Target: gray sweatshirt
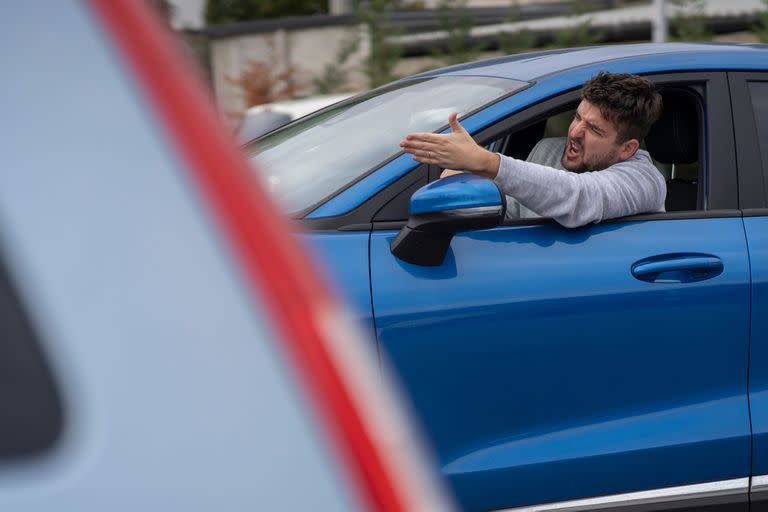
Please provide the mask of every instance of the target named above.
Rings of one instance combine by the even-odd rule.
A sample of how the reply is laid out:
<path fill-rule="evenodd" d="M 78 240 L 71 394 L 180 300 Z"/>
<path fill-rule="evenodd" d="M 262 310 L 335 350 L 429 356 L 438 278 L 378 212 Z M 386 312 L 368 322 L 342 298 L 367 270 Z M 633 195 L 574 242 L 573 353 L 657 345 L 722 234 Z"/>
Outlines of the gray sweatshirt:
<path fill-rule="evenodd" d="M 519 160 L 502 155 L 499 170 L 495 180 L 502 192 L 516 200 L 508 202 L 508 218 L 532 217 L 537 216 L 548 217 L 567 227 L 576 227 L 608 219 L 646 212 L 663 212 L 666 193 L 666 185 L 663 175 L 655 167 L 646 151 L 639 150 L 627 160 L 613 165 L 603 170 L 577 174 L 532 162 Z M 552 161 L 551 154 L 542 159 Z"/>

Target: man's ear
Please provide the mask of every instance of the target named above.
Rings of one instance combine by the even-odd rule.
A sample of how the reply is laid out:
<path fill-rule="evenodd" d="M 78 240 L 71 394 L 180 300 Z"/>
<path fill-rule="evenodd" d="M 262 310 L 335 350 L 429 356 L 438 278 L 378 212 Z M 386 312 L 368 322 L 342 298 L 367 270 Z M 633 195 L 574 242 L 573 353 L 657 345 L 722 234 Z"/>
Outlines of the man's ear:
<path fill-rule="evenodd" d="M 636 139 L 631 139 L 621 144 L 619 155 L 621 161 L 626 160 L 635 154 L 639 147 L 639 141 Z"/>

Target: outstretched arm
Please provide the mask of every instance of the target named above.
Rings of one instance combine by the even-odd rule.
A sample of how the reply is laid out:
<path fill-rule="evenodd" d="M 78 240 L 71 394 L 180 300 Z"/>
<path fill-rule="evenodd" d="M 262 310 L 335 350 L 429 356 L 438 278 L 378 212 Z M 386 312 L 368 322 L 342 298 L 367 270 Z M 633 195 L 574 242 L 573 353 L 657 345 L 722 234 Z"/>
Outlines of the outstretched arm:
<path fill-rule="evenodd" d="M 612 165 L 610 169 L 577 174 L 507 157 L 503 158 L 495 181 L 503 192 L 512 196 L 525 206 L 542 216 L 552 218 L 566 227 L 576 227 L 608 219 L 641 213 L 663 211 L 666 188 L 662 175 L 653 165 L 649 157 L 645 153 L 629 160 Z"/>
<path fill-rule="evenodd" d="M 477 144 L 457 120 L 457 113 L 453 112 L 449 117 L 450 133 L 445 134 L 423 133 L 416 133 L 408 134 L 400 144 L 404 151 L 411 154 L 416 161 L 450 169 L 463 169 L 485 177 L 493 179 L 498 173 L 500 158 L 498 154 L 490 152 Z"/>

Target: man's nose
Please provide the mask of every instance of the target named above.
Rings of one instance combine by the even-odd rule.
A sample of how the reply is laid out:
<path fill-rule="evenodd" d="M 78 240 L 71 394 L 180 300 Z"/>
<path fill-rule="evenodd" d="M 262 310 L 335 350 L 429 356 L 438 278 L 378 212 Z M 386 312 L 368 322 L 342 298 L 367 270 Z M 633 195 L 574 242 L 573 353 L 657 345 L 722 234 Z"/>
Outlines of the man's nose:
<path fill-rule="evenodd" d="M 573 138 L 578 138 L 582 136 L 584 132 L 585 128 L 583 123 L 576 121 L 575 120 L 571 126 L 570 132 L 570 136 Z"/>

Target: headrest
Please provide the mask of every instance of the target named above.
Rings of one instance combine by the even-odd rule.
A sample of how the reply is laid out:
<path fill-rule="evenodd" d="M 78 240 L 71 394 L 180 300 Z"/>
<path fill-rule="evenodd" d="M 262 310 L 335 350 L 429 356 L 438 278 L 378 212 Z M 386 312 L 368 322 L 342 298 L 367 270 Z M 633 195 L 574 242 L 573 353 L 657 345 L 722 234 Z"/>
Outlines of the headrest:
<path fill-rule="evenodd" d="M 663 109 L 661 117 L 651 128 L 645 139 L 646 146 L 651 155 L 659 162 L 669 164 L 684 164 L 696 162 L 699 156 L 698 145 L 700 131 L 699 127 L 698 114 L 695 99 L 688 93 L 681 91 L 662 91 Z"/>

